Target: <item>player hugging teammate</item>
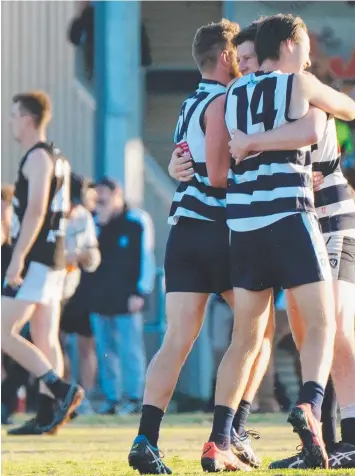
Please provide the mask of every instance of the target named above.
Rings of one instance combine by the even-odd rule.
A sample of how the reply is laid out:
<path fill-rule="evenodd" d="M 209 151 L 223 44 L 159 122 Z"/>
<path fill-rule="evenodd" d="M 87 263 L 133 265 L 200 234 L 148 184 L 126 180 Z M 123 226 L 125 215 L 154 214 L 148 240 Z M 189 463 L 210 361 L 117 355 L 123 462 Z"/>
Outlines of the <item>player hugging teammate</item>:
<path fill-rule="evenodd" d="M 355 205 L 341 171 L 333 117 L 348 121 L 355 119 L 355 102 L 348 97 L 326 86 L 304 70 L 310 66 L 310 44 L 306 26 L 300 18 L 281 14 L 261 19 L 240 32 L 237 24 L 226 21 L 201 27 L 196 33 L 193 44 L 193 55 L 202 76 L 198 89 L 183 104 L 176 130 L 175 143 L 184 145 L 175 149 L 169 169 L 171 175 L 181 182 L 174 197 L 169 220 L 172 225 L 166 251 L 165 267 L 166 275 L 168 328 L 163 344 L 149 367 L 140 428 L 129 455 L 129 464 L 141 473 L 172 474 L 162 460 L 157 445 L 160 425 L 183 364 L 201 327 L 207 298 L 210 293 L 221 293 L 234 310 L 235 322 L 232 340 L 218 371 L 213 426 L 209 441 L 204 445 L 201 461 L 203 469 L 208 472 L 235 471 L 258 466 L 260 462 L 253 451 L 245 427 L 250 407 L 268 363 L 274 329 L 272 288 L 279 285 L 287 291 L 290 324 L 301 358 L 303 381 L 299 399 L 287 418 L 302 441 L 302 450 L 298 455 L 273 463 L 272 468 L 300 467 L 317 468 L 355 467 L 355 355 L 354 328 L 355 260 Z M 330 372 L 341 409 L 342 442 L 335 444 L 336 405 Z M 325 181 L 312 189 L 313 172 L 321 172 Z M 240 64 L 241 78 L 236 66 L 237 55 Z"/>

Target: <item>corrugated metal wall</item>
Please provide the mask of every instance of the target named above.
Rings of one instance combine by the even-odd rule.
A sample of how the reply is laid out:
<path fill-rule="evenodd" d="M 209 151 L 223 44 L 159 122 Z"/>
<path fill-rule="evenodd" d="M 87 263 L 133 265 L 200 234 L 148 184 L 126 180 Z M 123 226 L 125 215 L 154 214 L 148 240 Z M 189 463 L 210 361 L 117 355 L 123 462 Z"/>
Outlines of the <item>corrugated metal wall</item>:
<path fill-rule="evenodd" d="M 145 25 L 150 42 L 153 62 L 153 67 L 171 66 L 175 67 L 179 66 L 196 68 L 191 53 L 191 44 L 197 28 L 212 21 L 219 21 L 222 15 L 222 1 L 163 1 L 159 0 L 157 1 L 142 1 L 142 19 Z"/>
<path fill-rule="evenodd" d="M 15 93 L 32 89 L 43 89 L 49 93 L 53 102 L 54 116 L 49 131 L 49 136 L 67 156 L 72 164 L 73 170 L 91 176 L 93 172 L 93 109 L 84 94 L 79 94 L 75 83 L 74 66 L 74 48 L 67 40 L 67 31 L 69 23 L 75 12 L 75 1 L 7 1 L 2 3 L 1 27 L 2 79 L 1 96 L 2 100 L 1 115 L 1 148 L 2 182 L 14 180 L 17 166 L 21 153 L 19 146 L 13 141 L 9 124 L 9 116 L 12 97 Z"/>

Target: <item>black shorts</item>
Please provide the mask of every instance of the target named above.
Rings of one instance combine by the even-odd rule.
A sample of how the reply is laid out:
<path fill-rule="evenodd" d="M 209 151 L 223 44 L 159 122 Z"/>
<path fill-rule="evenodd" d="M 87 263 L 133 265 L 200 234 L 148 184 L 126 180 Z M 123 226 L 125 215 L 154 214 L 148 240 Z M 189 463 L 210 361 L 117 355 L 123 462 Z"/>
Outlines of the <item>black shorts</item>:
<path fill-rule="evenodd" d="M 348 236 L 343 236 L 336 234 L 330 234 L 324 237 L 326 244 L 332 274 L 334 280 L 338 280 L 355 283 L 355 239 Z"/>
<path fill-rule="evenodd" d="M 231 289 L 229 261 L 229 230 L 225 222 L 214 222 L 188 218 L 180 218 L 177 224 L 172 226 L 166 247 L 165 266 L 166 292 L 214 293 L 219 294 Z"/>
<path fill-rule="evenodd" d="M 327 280 L 331 280 L 331 273 L 325 243 L 316 217 L 311 214 L 303 213 L 298 213 L 282 219 L 266 227 L 248 232 L 231 232 L 231 273 L 233 286 L 253 291 L 259 291 L 270 288 L 281 287 L 285 289 L 292 288 L 300 285 Z"/>
<path fill-rule="evenodd" d="M 79 305 L 78 301 L 75 295 L 68 300 L 62 301 L 62 308 L 60 326 L 60 330 L 68 334 L 75 334 L 80 335 L 86 337 L 92 337 L 92 332 L 90 320 L 90 314 L 84 307 Z"/>

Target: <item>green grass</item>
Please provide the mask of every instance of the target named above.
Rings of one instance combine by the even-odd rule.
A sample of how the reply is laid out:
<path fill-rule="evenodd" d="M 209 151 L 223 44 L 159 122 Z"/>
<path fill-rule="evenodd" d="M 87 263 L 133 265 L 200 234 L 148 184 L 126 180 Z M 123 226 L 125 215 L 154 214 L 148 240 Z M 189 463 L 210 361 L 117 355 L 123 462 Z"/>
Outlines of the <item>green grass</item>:
<path fill-rule="evenodd" d="M 92 416 L 94 417 L 83 417 L 62 429 L 57 436 L 15 437 L 7 436 L 4 428 L 2 434 L 2 476 L 44 476 L 129 476 L 138 475 L 127 465 L 127 454 L 137 429 L 138 417 L 117 418 Z M 161 449 L 166 455 L 165 461 L 173 470 L 175 475 L 190 475 L 203 474 L 199 462 L 203 442 L 207 439 L 211 425 L 211 415 L 193 414 L 191 415 L 167 415 L 161 434 Z M 260 431 L 262 438 L 254 443 L 254 447 L 263 458 L 263 468 L 252 473 L 256 476 L 271 474 L 278 475 L 287 474 L 291 475 L 336 474 L 340 476 L 355 475 L 355 470 L 319 471 L 274 471 L 266 470 L 269 462 L 293 453 L 299 441 L 286 423 L 286 415 L 253 415 L 250 419 L 250 428 Z"/>

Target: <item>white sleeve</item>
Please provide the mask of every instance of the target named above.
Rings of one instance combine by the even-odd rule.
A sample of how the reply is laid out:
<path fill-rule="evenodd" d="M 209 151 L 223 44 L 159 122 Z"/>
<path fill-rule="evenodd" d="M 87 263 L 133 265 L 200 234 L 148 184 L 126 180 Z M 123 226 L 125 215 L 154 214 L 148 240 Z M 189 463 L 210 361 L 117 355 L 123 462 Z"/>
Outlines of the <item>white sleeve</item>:
<path fill-rule="evenodd" d="M 94 220 L 91 214 L 88 211 L 87 219 L 86 219 L 84 247 L 86 248 L 97 247 L 98 245 L 96 233 L 96 229 L 95 225 Z"/>
<path fill-rule="evenodd" d="M 100 263 L 101 259 L 100 252 L 98 248 L 98 244 L 96 234 L 96 229 L 95 225 L 94 220 L 90 212 L 87 212 L 85 227 L 84 235 L 82 245 L 83 248 L 90 248 L 92 255 L 92 260 L 90 266 L 84 267 L 85 271 L 90 272 L 94 272 L 98 267 Z"/>

